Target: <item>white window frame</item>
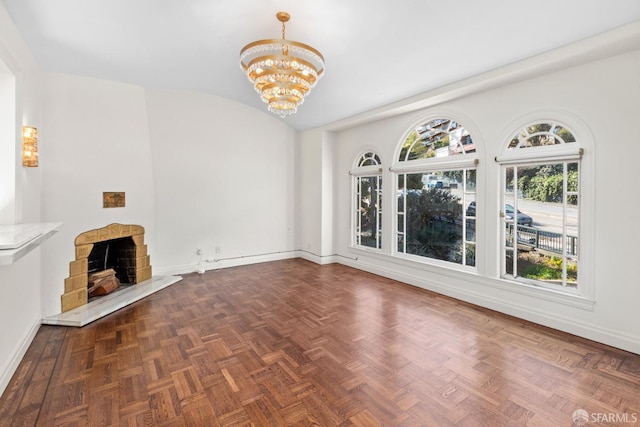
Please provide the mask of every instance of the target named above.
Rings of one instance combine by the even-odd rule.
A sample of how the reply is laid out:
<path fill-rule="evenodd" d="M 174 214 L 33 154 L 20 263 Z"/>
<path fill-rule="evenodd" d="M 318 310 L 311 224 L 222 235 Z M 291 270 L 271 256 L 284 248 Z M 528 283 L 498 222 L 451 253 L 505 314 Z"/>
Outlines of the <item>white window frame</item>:
<path fill-rule="evenodd" d="M 350 172 L 352 179 L 352 192 L 351 238 L 351 245 L 356 248 L 380 252 L 382 251 L 383 231 L 383 216 L 382 199 L 383 201 L 382 163 L 378 154 L 373 150 L 367 150 L 356 157 L 356 161 Z M 375 196 L 375 201 L 372 193 L 372 201 L 375 205 L 377 226 L 376 229 L 376 246 L 373 247 L 361 244 L 361 217 L 360 213 L 361 193 L 361 184 L 363 178 L 375 178 L 377 182 Z M 359 166 L 366 159 L 372 159 L 378 164 L 363 166 Z"/>
<path fill-rule="evenodd" d="M 528 115 L 538 119 L 531 119 L 516 127 L 512 127 L 501 154 L 494 159 L 500 168 L 500 205 L 497 210 L 497 220 L 500 224 L 501 241 L 497 248 L 500 267 L 498 273 L 499 280 L 527 287 L 549 291 L 553 293 L 579 297 L 584 300 L 592 302 L 594 297 L 593 268 L 593 251 L 589 249 L 593 244 L 593 232 L 583 225 L 593 223 L 593 210 L 586 207 L 585 198 L 592 194 L 594 188 L 593 171 L 593 154 L 586 156 L 587 148 L 592 153 L 591 135 L 587 126 L 577 118 L 566 113 L 560 113 L 555 116 L 566 116 L 570 120 L 544 119 L 534 114 Z M 537 280 L 514 277 L 505 273 L 505 231 L 502 226 L 504 221 L 501 217 L 504 207 L 505 174 L 508 167 L 536 166 L 556 163 L 578 163 L 579 176 L 578 191 L 578 225 L 579 231 L 578 252 L 578 283 L 577 288 L 548 284 Z M 543 123 L 555 124 L 568 129 L 577 140 L 574 142 L 555 145 L 513 149 L 508 148 L 513 136 L 523 129 Z M 567 188 L 565 179 L 563 193 L 563 202 L 566 206 Z M 566 217 L 563 217 L 563 227 L 566 226 Z M 517 205 L 513 206 L 517 210 Z"/>
<path fill-rule="evenodd" d="M 463 259 L 462 264 L 443 260 L 406 253 L 406 235 L 404 239 L 405 251 L 398 251 L 398 238 L 406 232 L 406 196 L 403 200 L 404 206 L 403 212 L 399 212 L 397 200 L 395 196 L 399 190 L 399 175 L 418 173 L 428 173 L 442 171 L 462 171 L 466 181 L 466 170 L 472 169 L 476 170 L 476 187 L 478 183 L 478 171 L 479 155 L 477 149 L 473 152 L 464 152 L 455 156 L 437 157 L 409 160 L 399 160 L 405 143 L 410 134 L 415 131 L 421 126 L 441 119 L 455 121 L 458 125 L 464 127 L 470 135 L 470 128 L 463 124 L 469 120 L 460 121 L 447 115 L 436 115 L 418 121 L 415 125 L 408 129 L 399 142 L 394 157 L 394 166 L 389 169 L 392 174 L 392 191 L 394 195 L 392 228 L 391 249 L 392 256 L 399 258 L 427 264 L 466 271 L 477 271 L 478 265 L 478 251 L 480 247 L 477 237 L 477 226 L 476 230 L 476 239 L 473 243 L 476 250 L 476 258 L 474 266 L 465 265 L 466 257 L 466 231 L 465 227 L 466 221 L 463 221 Z M 465 184 L 463 195 L 463 209 L 466 205 L 465 198 L 467 193 Z M 477 187 L 473 198 L 477 201 Z M 399 218 L 402 214 L 404 224 L 401 224 Z M 463 210 L 463 219 L 467 213 Z M 405 178 L 405 191 L 406 189 L 406 176 Z M 399 226 L 402 225 L 402 232 Z"/>

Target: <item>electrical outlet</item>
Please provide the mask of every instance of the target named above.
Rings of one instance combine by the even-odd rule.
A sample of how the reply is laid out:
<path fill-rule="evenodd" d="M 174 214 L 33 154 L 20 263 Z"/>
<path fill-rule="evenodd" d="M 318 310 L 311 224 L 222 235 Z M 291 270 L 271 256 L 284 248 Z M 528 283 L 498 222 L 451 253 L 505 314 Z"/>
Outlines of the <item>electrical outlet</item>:
<path fill-rule="evenodd" d="M 221 247 L 219 246 L 215 246 L 215 252 L 216 254 L 220 254 L 221 252 Z"/>

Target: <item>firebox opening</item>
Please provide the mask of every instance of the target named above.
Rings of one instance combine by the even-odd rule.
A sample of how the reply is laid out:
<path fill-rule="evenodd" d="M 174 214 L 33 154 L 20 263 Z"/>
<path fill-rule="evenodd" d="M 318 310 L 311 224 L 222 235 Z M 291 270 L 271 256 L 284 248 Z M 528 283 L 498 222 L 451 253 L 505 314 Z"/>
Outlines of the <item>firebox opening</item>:
<path fill-rule="evenodd" d="M 88 272 L 89 274 L 105 270 L 111 268 L 115 270 L 117 279 L 123 284 L 136 284 L 136 253 L 135 244 L 132 237 L 123 237 L 95 243 L 88 257 Z"/>

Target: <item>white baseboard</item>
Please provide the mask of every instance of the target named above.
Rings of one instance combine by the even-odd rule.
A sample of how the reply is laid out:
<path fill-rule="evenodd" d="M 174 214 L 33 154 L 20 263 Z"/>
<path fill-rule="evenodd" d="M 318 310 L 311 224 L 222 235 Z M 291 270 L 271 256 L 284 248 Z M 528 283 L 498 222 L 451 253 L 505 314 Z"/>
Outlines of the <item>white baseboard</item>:
<path fill-rule="evenodd" d="M 40 326 L 40 319 L 36 319 L 21 342 L 19 342 L 13 352 L 13 354 L 1 373 L 0 374 L 0 395 L 2 395 L 16 371 L 38 331 Z"/>
<path fill-rule="evenodd" d="M 332 255 L 326 256 L 321 256 L 307 251 L 299 250 L 298 253 L 298 257 L 320 265 L 324 265 L 333 263 L 337 262 L 336 257 Z"/>
<path fill-rule="evenodd" d="M 393 269 L 384 268 L 364 261 L 341 258 L 336 262 L 364 271 L 375 274 L 428 290 L 476 305 L 578 336 L 638 354 L 640 354 L 640 337 L 624 333 L 597 325 L 592 323 L 580 322 L 552 311 L 537 307 L 518 305 L 491 292 L 480 284 L 474 283 L 473 287 L 476 291 L 447 286 L 441 283 Z"/>
<path fill-rule="evenodd" d="M 198 271 L 198 264 L 188 264 L 186 265 L 179 265 L 161 268 L 153 267 L 153 274 L 161 276 L 169 276 L 186 274 L 196 272 Z"/>
<path fill-rule="evenodd" d="M 193 264 L 174 266 L 162 268 L 154 268 L 153 273 L 160 275 L 177 275 L 214 270 L 252 264 L 295 258 L 301 257 L 300 251 L 294 250 L 261 255 L 250 255 L 231 258 L 208 261 L 204 261 L 199 264 Z"/>

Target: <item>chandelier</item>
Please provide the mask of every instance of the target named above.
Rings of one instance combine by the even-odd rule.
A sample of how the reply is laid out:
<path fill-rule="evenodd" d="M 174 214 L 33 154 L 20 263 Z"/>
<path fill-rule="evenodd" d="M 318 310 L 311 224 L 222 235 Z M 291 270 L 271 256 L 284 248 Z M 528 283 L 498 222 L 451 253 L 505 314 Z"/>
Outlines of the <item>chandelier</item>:
<path fill-rule="evenodd" d="M 303 103 L 306 96 L 322 76 L 324 71 L 324 59 L 319 51 L 303 43 L 287 40 L 285 36 L 285 23 L 291 18 L 287 12 L 278 12 L 276 17 L 282 24 L 282 39 L 270 39 L 255 41 L 242 48 L 240 55 L 240 65 L 244 71 L 263 101 L 268 104 L 268 110 L 283 118 L 297 112 L 297 107 Z"/>

